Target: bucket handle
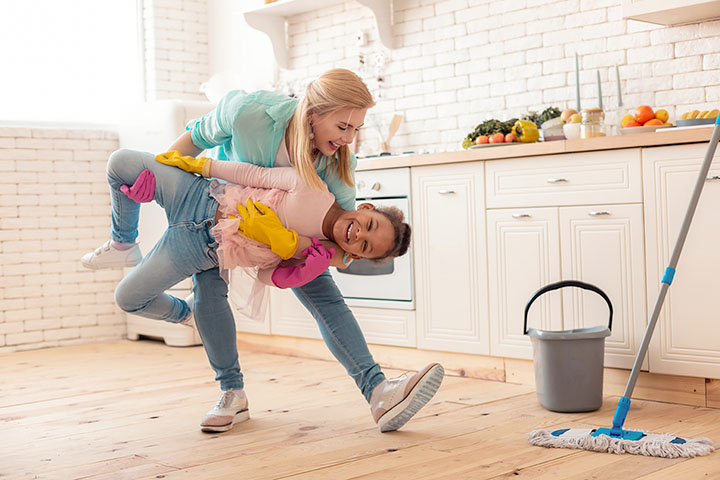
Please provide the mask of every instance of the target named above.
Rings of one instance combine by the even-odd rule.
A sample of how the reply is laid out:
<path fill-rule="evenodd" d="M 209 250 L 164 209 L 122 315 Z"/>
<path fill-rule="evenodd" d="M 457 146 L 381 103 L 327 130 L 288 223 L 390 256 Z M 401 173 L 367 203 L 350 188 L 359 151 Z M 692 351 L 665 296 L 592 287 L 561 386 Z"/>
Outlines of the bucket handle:
<path fill-rule="evenodd" d="M 539 291 L 535 292 L 527 304 L 524 311 L 524 334 L 528 333 L 527 323 L 529 310 L 534 301 L 543 294 L 567 286 L 577 287 L 595 292 L 605 300 L 609 309 L 609 316 L 608 329 L 611 330 L 613 313 L 613 308 L 609 297 L 598 287 L 584 282 L 573 280 L 566 280 L 549 284 L 543 287 Z"/>

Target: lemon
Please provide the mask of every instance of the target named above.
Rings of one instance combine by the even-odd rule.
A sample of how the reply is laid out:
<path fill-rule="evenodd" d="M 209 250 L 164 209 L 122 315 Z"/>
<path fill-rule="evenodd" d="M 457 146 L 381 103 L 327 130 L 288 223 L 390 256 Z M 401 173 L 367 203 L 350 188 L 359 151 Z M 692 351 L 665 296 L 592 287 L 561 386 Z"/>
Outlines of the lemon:
<path fill-rule="evenodd" d="M 656 110 L 655 117 L 655 118 L 662 121 L 663 122 L 667 122 L 669 117 L 669 114 L 667 110 L 663 109 Z"/>
<path fill-rule="evenodd" d="M 621 128 L 625 128 L 626 124 L 629 122 L 634 120 L 634 119 L 633 115 L 629 114 L 628 114 L 621 118 Z"/>

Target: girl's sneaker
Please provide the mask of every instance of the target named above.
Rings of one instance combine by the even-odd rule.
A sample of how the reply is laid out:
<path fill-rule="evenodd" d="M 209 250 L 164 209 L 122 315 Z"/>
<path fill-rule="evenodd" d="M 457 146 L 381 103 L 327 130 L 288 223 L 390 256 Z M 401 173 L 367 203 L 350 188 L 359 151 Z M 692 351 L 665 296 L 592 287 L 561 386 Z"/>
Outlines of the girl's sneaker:
<path fill-rule="evenodd" d="M 112 240 L 108 240 L 102 245 L 93 251 L 86 254 L 81 258 L 81 262 L 84 267 L 91 269 L 118 268 L 132 267 L 138 264 L 142 259 L 142 254 L 137 243 L 127 250 L 118 250 L 111 245 Z"/>
<path fill-rule="evenodd" d="M 232 389 L 223 392 L 215 407 L 208 412 L 204 417 L 201 423 L 201 430 L 204 432 L 210 432 L 214 433 L 227 431 L 231 429 L 235 423 L 239 423 L 249 419 L 249 414 L 247 397 L 242 389 Z"/>
<path fill-rule="evenodd" d="M 382 433 L 398 430 L 423 407 L 430 401 L 439 388 L 444 376 L 444 369 L 439 363 L 432 363 L 414 375 L 408 377 L 404 376 L 394 379 L 384 380 L 373 389 L 370 399 L 371 412 Z"/>

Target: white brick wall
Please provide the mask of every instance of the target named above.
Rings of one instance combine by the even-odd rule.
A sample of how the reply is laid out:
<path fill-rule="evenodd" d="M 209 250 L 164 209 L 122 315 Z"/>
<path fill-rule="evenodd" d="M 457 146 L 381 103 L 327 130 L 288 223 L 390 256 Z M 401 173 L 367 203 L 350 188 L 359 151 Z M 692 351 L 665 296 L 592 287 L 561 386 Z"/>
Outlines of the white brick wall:
<path fill-rule="evenodd" d="M 200 85 L 209 79 L 208 52 L 208 0 L 145 0 L 143 16 L 144 28 L 146 96 L 148 100 L 167 99 L 205 100 L 205 96 L 199 92 Z"/>
<path fill-rule="evenodd" d="M 109 154 L 118 147 L 117 133 L 104 131 L 33 128 L 0 127 L 0 353 L 11 351 L 72 344 L 89 341 L 122 338 L 126 332 L 125 314 L 115 307 L 112 293 L 123 274 L 118 270 L 88 271 L 80 265 L 79 258 L 86 252 L 98 246 L 109 237 L 110 217 L 110 199 L 105 174 L 105 166 Z"/>
<path fill-rule="evenodd" d="M 720 92 L 720 20 L 671 28 L 622 19 L 621 0 L 394 0 L 394 50 L 382 48 L 371 11 L 353 0 L 346 0 L 334 7 L 308 12 L 289 19 L 291 69 L 280 71 L 280 84 L 301 85 L 329 68 L 346 67 L 362 75 L 379 100 L 368 119 L 361 140 L 369 154 L 378 149 L 380 138 L 374 126 L 377 122 L 385 133 L 394 112 L 404 114 L 404 121 L 391 143 L 395 151 L 417 150 L 455 150 L 473 126 L 489 117 L 504 119 L 550 106 L 575 108 L 575 52 L 579 54 L 581 71 L 581 94 L 583 107 L 597 106 L 596 73 L 599 69 L 607 120 L 612 122 L 641 103 L 669 110 L 672 120 L 687 110 L 717 108 Z M 359 54 L 369 58 L 376 52 L 385 52 L 388 60 L 381 72 L 382 82 L 378 82 L 373 68 L 360 66 Z M 618 111 L 614 65 L 619 65 L 624 106 Z M 360 29 L 368 33 L 369 46 L 357 47 L 354 34 Z"/>

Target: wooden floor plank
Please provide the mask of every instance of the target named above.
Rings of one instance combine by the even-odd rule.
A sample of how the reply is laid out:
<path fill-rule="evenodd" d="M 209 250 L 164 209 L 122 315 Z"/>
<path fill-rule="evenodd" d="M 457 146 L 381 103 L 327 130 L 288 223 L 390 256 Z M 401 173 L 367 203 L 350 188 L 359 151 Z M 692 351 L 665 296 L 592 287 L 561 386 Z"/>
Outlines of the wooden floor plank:
<path fill-rule="evenodd" d="M 126 341 L 0 354 L 0 428 L 0 478 L 5 479 L 215 479 L 316 479 L 374 478 L 406 480 L 528 478 L 621 478 L 626 479 L 715 478 L 706 474 L 720 471 L 720 454 L 689 460 L 671 460 L 533 447 L 527 441 L 527 432 L 540 428 L 609 426 L 618 397 L 606 397 L 601 411 L 566 415 L 542 409 L 531 386 L 448 376 L 433 401 L 399 432 L 381 434 L 372 420 L 367 403 L 339 363 L 241 350 L 240 355 L 250 404 L 251 420 L 224 434 L 202 434 L 197 427 L 204 412 L 212 406 L 219 393 L 202 348 L 171 348 L 153 341 Z M 688 437 L 704 436 L 720 440 L 720 410 L 633 399 L 626 426 Z M 401 371 L 387 370 L 389 377 Z"/>

